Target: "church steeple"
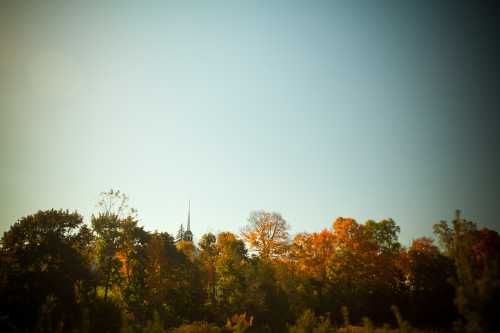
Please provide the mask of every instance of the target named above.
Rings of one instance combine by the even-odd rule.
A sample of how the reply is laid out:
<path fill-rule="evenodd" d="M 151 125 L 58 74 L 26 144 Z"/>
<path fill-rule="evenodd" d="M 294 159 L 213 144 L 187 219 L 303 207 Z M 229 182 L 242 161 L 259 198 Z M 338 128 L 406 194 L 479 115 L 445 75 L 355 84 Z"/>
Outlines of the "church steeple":
<path fill-rule="evenodd" d="M 184 235 L 183 240 L 192 242 L 193 240 L 193 235 L 190 229 L 190 199 L 188 202 L 188 208 L 187 225 L 187 229 L 184 233 Z"/>
<path fill-rule="evenodd" d="M 190 199 L 188 202 L 188 210 L 187 225 L 187 231 L 190 231 Z"/>

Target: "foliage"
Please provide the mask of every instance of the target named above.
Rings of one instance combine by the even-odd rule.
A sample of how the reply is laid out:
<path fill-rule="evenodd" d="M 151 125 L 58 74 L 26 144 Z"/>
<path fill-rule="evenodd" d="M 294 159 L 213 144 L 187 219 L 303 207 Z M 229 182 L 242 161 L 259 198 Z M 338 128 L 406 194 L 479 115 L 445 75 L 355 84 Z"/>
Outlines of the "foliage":
<path fill-rule="evenodd" d="M 93 302 L 89 317 L 90 321 L 90 332 L 104 332 L 117 333 L 121 331 L 122 325 L 122 311 L 120 305 L 114 300 L 105 300 L 101 298 L 96 298 Z"/>
<path fill-rule="evenodd" d="M 455 290 L 455 303 L 462 318 L 454 327 L 458 330 L 468 332 L 488 332 L 500 329 L 500 312 L 498 308 L 498 300 L 500 296 L 500 237 L 497 232 L 486 229 L 478 230 L 476 224 L 461 218 L 460 211 L 457 211 L 451 227 L 444 221 L 434 226 L 434 231 L 446 253 L 454 262 L 456 272 L 452 279 Z"/>
<path fill-rule="evenodd" d="M 99 213 L 103 215 L 113 215 L 117 217 L 117 219 L 123 219 L 128 217 L 132 217 L 133 219 L 137 219 L 137 210 L 129 206 L 129 197 L 124 193 L 119 190 L 110 189 L 109 191 L 101 192 L 99 202 L 98 200 L 97 206 L 99 209 Z"/>
<path fill-rule="evenodd" d="M 88 263 L 81 251 L 87 246 L 83 242 L 87 241 L 87 230 L 80 215 L 66 211 L 49 210 L 40 212 L 22 218 L 11 227 L 4 235 L 1 242 L 0 281 L 0 313 L 4 314 L 22 330 L 33 330 L 38 321 L 38 326 L 52 329 L 64 322 L 67 327 L 76 327 L 81 314 L 77 292 L 74 287 L 78 285 L 81 291 L 86 290 L 85 282 L 90 278 Z"/>
<path fill-rule="evenodd" d="M 397 306 L 393 305 L 392 307 L 391 305 L 391 309 L 394 314 L 395 317 L 399 328 L 400 333 L 410 333 L 412 332 L 412 328 L 410 324 L 406 321 L 403 318 Z"/>
<path fill-rule="evenodd" d="M 246 249 L 243 242 L 237 239 L 234 234 L 226 232 L 218 235 L 217 240 L 217 250 L 218 254 L 215 263 L 215 272 L 217 279 L 215 288 L 217 307 L 222 315 L 226 318 L 235 312 L 244 312 L 243 305 L 244 300 L 245 282 L 244 270 L 247 265 Z"/>
<path fill-rule="evenodd" d="M 318 232 L 296 234 L 289 243 L 288 225 L 279 213 L 253 212 L 241 238 L 230 232 L 202 235 L 197 245 L 189 241 L 176 241 L 167 232 L 150 232 L 141 227 L 136 210 L 129 208 L 127 195 L 112 190 L 102 194 L 98 212 L 91 217 L 91 228 L 87 227 L 79 214 L 61 210 L 40 211 L 19 219 L 0 239 L 0 331 L 59 332 L 248 332 L 323 332 L 376 331 L 385 321 L 397 326 L 401 332 L 409 332 L 412 325 L 449 331 L 453 320 L 456 330 L 470 332 L 497 331 L 500 317 L 497 305 L 500 294 L 500 237 L 496 231 L 477 228 L 476 224 L 457 216 L 451 225 L 443 221 L 434 227 L 438 246 L 429 238 L 416 238 L 407 249 L 398 240 L 400 229 L 392 219 L 360 223 L 351 218 L 337 218 L 331 227 Z"/>
<path fill-rule="evenodd" d="M 303 314 L 299 317 L 294 325 L 289 326 L 288 331 L 290 333 L 326 333 L 333 332 L 334 328 L 330 322 L 329 318 L 324 317 L 322 316 L 316 317 L 313 311 L 306 309 Z"/>
<path fill-rule="evenodd" d="M 257 251 L 261 258 L 270 259 L 276 258 L 284 255 L 287 250 L 288 240 L 288 232 L 289 226 L 288 224 L 279 213 L 262 211 L 256 211 L 251 213 L 248 220 L 248 224 L 242 231 L 242 238 L 248 243 L 250 248 Z"/>
<path fill-rule="evenodd" d="M 426 322 L 433 326 L 444 326 L 453 321 L 457 315 L 454 307 L 453 300 L 454 291 L 453 286 L 449 283 L 449 279 L 454 276 L 454 265 L 452 260 L 441 253 L 431 238 L 422 237 L 414 240 L 402 259 L 406 262 L 404 270 L 409 288 L 409 298 L 408 315 L 412 322 Z M 429 303 L 429 299 L 434 300 Z"/>
<path fill-rule="evenodd" d="M 232 316 L 233 317 L 227 319 L 225 327 L 228 331 L 236 333 L 243 333 L 247 331 L 253 324 L 253 318 L 252 316 L 248 316 L 248 318 L 246 313 L 242 313 L 244 314 L 236 314 Z"/>
<path fill-rule="evenodd" d="M 363 317 L 362 322 L 363 322 L 363 326 L 365 333 L 374 333 L 375 329 L 372 321 L 367 317 Z"/>
<path fill-rule="evenodd" d="M 154 311 L 153 315 L 153 319 L 148 321 L 147 322 L 143 330 L 144 332 L 145 333 L 163 333 L 165 332 L 164 327 L 164 325 L 157 311 Z"/>
<path fill-rule="evenodd" d="M 185 324 L 173 330 L 172 333 L 222 333 L 222 330 L 218 327 L 216 325 L 205 322 L 194 322 L 190 324 Z"/>
<path fill-rule="evenodd" d="M 347 306 L 343 306 L 342 305 L 341 310 L 343 321 L 344 327 L 349 328 L 351 324 L 350 321 L 349 311 Z"/>

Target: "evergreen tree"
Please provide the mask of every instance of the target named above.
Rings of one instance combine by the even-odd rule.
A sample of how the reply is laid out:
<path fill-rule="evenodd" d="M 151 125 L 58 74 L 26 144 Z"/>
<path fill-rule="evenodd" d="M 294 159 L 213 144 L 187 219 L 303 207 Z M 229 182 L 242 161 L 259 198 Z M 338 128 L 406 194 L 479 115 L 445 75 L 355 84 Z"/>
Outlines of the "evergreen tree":
<path fill-rule="evenodd" d="M 179 229 L 177 233 L 176 240 L 176 241 L 180 241 L 184 240 L 184 236 L 185 232 L 183 225 L 184 224 L 181 224 Z"/>

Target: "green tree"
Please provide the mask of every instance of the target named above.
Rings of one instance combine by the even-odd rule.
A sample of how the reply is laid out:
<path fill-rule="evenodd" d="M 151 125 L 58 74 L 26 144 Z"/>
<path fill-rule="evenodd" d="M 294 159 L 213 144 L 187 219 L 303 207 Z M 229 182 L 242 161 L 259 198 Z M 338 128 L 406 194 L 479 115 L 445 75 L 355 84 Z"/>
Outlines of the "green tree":
<path fill-rule="evenodd" d="M 184 240 L 184 236 L 185 232 L 183 225 L 181 224 L 178 230 L 176 238 L 176 241 L 180 241 Z"/>
<path fill-rule="evenodd" d="M 445 220 L 434 226 L 434 231 L 446 253 L 453 259 L 456 270 L 456 276 L 452 281 L 455 288 L 455 303 L 460 314 L 464 320 L 463 324 L 457 323 L 456 328 L 462 327 L 466 332 L 492 332 L 500 329 L 500 315 L 497 304 L 500 297 L 500 237 L 497 232 L 486 229 L 478 230 L 474 222 L 463 219 L 457 209 L 451 228 Z"/>
<path fill-rule="evenodd" d="M 449 282 L 450 277 L 454 276 L 454 262 L 448 257 L 444 256 L 434 244 L 433 240 L 429 238 L 423 237 L 413 241 L 406 254 L 408 259 L 407 277 L 407 281 L 409 288 L 410 314 L 409 318 L 416 323 L 427 323 L 435 327 L 447 327 L 456 317 L 456 311 L 453 302 L 454 291 L 452 286 Z"/>
<path fill-rule="evenodd" d="M 206 307 L 208 312 L 211 312 L 213 318 L 213 311 L 216 304 L 216 268 L 215 266 L 217 257 L 216 236 L 211 233 L 207 233 L 202 236 L 199 242 L 200 253 L 198 259 L 203 273 L 202 277 L 203 281 L 202 281 L 205 292 L 207 296 L 207 302 Z"/>
<path fill-rule="evenodd" d="M 215 262 L 216 278 L 216 298 L 220 316 L 224 319 L 235 313 L 240 313 L 244 312 L 243 306 L 245 286 L 245 277 L 244 270 L 247 264 L 246 249 L 244 243 L 233 234 L 228 232 L 224 232 L 219 234 L 217 238 L 217 258 Z"/>
<path fill-rule="evenodd" d="M 89 234 L 87 228 L 83 226 L 83 220 L 79 214 L 61 210 L 48 210 L 24 217 L 14 224 L 3 236 L 1 242 L 2 255 L 0 261 L 0 313 L 7 314 L 8 318 L 20 329 L 27 331 L 33 331 L 38 320 L 40 330 L 46 329 L 50 330 L 63 325 L 66 330 L 80 326 L 81 308 L 79 303 L 86 297 L 80 293 L 85 290 L 84 286 L 90 279 L 88 262 L 84 255 Z"/>
<path fill-rule="evenodd" d="M 400 227 L 396 225 L 395 221 L 391 219 L 388 219 L 377 222 L 370 220 L 365 223 L 365 227 L 368 232 L 371 233 L 371 236 L 376 243 L 380 252 L 384 254 L 397 254 L 401 248 L 401 245 L 398 240 L 398 236 L 400 232 Z"/>
<path fill-rule="evenodd" d="M 256 324 L 255 328 L 262 329 L 266 326 L 270 328 L 273 332 L 279 332 L 284 330 L 286 326 L 286 321 L 293 319 L 289 314 L 287 295 L 277 282 L 274 265 L 271 261 L 265 260 L 259 257 L 253 257 L 248 260 L 244 270 L 245 278 L 244 300 L 243 305 L 246 312 L 252 315 L 255 319 Z"/>
<path fill-rule="evenodd" d="M 166 233 L 153 233 L 146 247 L 146 261 L 144 273 L 145 279 L 145 286 L 147 293 L 143 301 L 145 302 L 151 317 L 154 312 L 158 313 L 160 317 L 167 327 L 174 327 L 185 321 L 199 320 L 203 313 L 202 309 L 206 297 L 202 289 L 200 269 L 195 261 L 193 261 L 177 248 L 172 237 Z"/>
<path fill-rule="evenodd" d="M 97 236 L 96 245 L 96 260 L 99 282 L 104 285 L 104 300 L 107 301 L 109 288 L 112 281 L 118 282 L 120 278 L 119 268 L 122 266 L 117 254 L 120 244 L 120 229 L 119 231 L 120 221 L 115 214 L 101 213 L 98 216 L 92 216 L 91 222 L 93 229 Z"/>
<path fill-rule="evenodd" d="M 99 211 L 97 215 L 92 215 L 91 222 L 93 229 L 97 236 L 96 245 L 96 261 L 99 274 L 99 282 L 104 285 L 104 300 L 107 301 L 108 297 L 108 292 L 112 283 L 119 284 L 124 280 L 120 272 L 124 263 L 125 281 L 130 282 L 130 262 L 133 258 L 136 242 L 144 242 L 146 237 L 144 231 L 137 227 L 137 211 L 129 207 L 128 198 L 124 193 L 112 189 L 107 192 L 102 192 L 98 204 Z"/>
<path fill-rule="evenodd" d="M 125 305 L 125 310 L 131 324 L 144 324 L 147 318 L 147 311 L 144 305 L 144 301 L 146 293 L 145 280 L 146 247 L 151 235 L 142 228 L 137 225 L 138 222 L 131 216 L 121 221 L 120 226 L 120 234 L 118 250 L 116 254 L 117 258 L 120 262 L 120 266 L 118 271 L 121 276 L 120 280 L 122 283 L 120 290 L 121 296 Z"/>

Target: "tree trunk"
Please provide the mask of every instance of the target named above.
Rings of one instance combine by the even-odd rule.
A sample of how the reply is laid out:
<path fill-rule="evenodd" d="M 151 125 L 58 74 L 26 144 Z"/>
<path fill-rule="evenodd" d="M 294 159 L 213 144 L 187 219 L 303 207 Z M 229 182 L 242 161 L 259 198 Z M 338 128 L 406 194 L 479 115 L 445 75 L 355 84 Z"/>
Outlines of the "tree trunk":
<path fill-rule="evenodd" d="M 107 297 L 109 285 L 110 276 L 111 274 L 111 270 L 112 258 L 110 257 L 108 265 L 107 275 L 106 279 L 105 290 L 104 300 L 106 304 L 107 301 Z"/>

